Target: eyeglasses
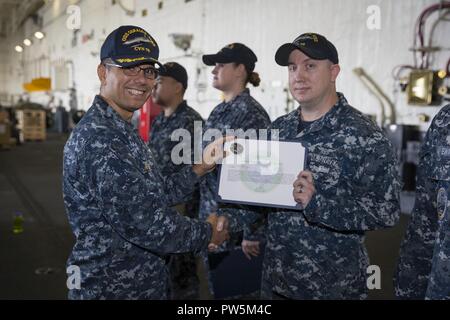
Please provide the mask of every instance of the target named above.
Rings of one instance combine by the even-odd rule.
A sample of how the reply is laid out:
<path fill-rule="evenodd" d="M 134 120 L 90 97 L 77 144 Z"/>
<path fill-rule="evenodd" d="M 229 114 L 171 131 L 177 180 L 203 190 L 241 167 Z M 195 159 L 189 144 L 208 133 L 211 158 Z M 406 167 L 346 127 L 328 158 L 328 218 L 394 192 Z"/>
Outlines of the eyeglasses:
<path fill-rule="evenodd" d="M 116 64 L 104 63 L 104 65 L 116 67 L 122 69 L 124 74 L 128 76 L 134 76 L 138 75 L 141 70 L 143 71 L 144 75 L 145 78 L 153 80 L 158 76 L 158 69 L 157 69 L 153 67 L 148 67 L 144 68 L 139 66 L 129 67 L 123 67 L 119 65 Z"/>

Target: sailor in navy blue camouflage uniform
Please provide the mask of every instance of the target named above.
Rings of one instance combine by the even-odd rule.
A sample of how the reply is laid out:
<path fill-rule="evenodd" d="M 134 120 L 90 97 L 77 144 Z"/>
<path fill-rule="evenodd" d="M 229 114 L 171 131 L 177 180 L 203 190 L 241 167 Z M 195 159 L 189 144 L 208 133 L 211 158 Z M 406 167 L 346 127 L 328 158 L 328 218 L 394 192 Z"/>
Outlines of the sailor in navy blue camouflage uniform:
<path fill-rule="evenodd" d="M 261 105 L 250 95 L 250 91 L 246 86 L 248 82 L 258 87 L 260 81 L 259 76 L 254 70 L 257 59 L 253 51 L 244 45 L 239 43 L 233 43 L 220 50 L 217 54 L 203 55 L 203 61 L 206 65 L 215 66 L 212 72 L 214 76 L 213 81 L 213 86 L 224 93 L 224 101 L 215 107 L 208 118 L 203 129 L 203 132 L 213 129 L 218 129 L 223 135 L 228 130 L 232 129 L 243 132 L 254 129 L 257 134 L 259 129 L 266 129 L 270 124 L 270 119 L 267 113 Z M 211 212 L 216 212 L 218 207 L 216 199 L 217 191 L 217 170 L 208 174 L 201 184 L 201 192 L 200 217 L 207 217 Z"/>
<path fill-rule="evenodd" d="M 153 99 L 162 108 L 162 112 L 158 115 L 152 124 L 150 135 L 149 147 L 153 153 L 155 161 L 160 165 L 162 175 L 170 175 L 180 170 L 185 166 L 192 164 L 195 160 L 194 152 L 195 148 L 194 141 L 194 136 L 201 136 L 203 120 L 199 113 L 189 106 L 183 97 L 188 86 L 188 75 L 186 69 L 181 65 L 175 62 L 164 63 L 164 69 L 160 71 L 153 92 Z M 177 299 L 194 299 L 199 297 L 199 280 L 196 273 L 196 261 L 193 253 L 172 255 L 170 266 L 170 270 L 172 286 L 172 298 Z M 186 202 L 175 207 L 178 212 L 191 218 L 198 218 L 199 191 L 196 187 L 191 199 Z M 185 155 L 179 150 L 191 150 L 189 154 Z M 197 133 L 193 132 L 196 127 Z M 199 147 L 201 152 L 201 143 Z"/>
<path fill-rule="evenodd" d="M 365 231 L 391 227 L 397 223 L 399 216 L 399 196 L 400 186 L 396 161 L 392 147 L 380 128 L 360 112 L 349 105 L 343 94 L 336 92 L 335 82 L 340 70 L 337 51 L 334 45 L 321 35 L 313 33 L 301 34 L 291 43 L 284 44 L 277 51 L 275 59 L 280 66 L 288 66 L 290 92 L 299 104 L 299 108 L 272 122 L 271 129 L 279 129 L 278 140 L 299 141 L 308 151 L 305 171 L 301 172 L 293 183 L 293 198 L 305 208 L 299 211 L 280 209 L 271 211 L 268 216 L 267 241 L 263 267 L 262 297 L 268 299 L 365 299 L 367 295 L 367 268 L 370 263 L 364 243 Z M 218 213 L 229 217 L 230 232 L 239 230 L 241 224 L 247 224 L 256 218 L 254 213 L 222 210 Z"/>
<path fill-rule="evenodd" d="M 92 106 L 73 131 L 64 149 L 63 179 L 64 200 L 69 221 L 76 238 L 76 242 L 68 260 L 68 266 L 77 266 L 80 271 L 80 285 L 69 288 L 69 299 L 167 299 L 168 284 L 167 254 L 203 250 L 211 242 L 219 244 L 227 238 L 226 232 L 218 234 L 211 219 L 207 223 L 189 219 L 168 207 L 181 201 L 192 192 L 195 185 L 206 172 L 210 171 L 221 154 L 219 140 L 214 153 L 206 147 L 202 164 L 187 166 L 171 177 L 163 177 L 150 151 L 137 134 L 130 121 L 134 111 L 138 110 L 150 96 L 157 73 L 159 50 L 155 40 L 142 28 L 134 26 L 121 26 L 107 37 L 101 49 L 101 62 L 97 70 L 101 84 L 100 95 L 96 96 Z"/>
<path fill-rule="evenodd" d="M 420 155 L 420 162 L 417 175 L 416 197 L 414 207 L 405 237 L 401 247 L 399 261 L 395 278 L 395 287 L 396 295 L 402 299 L 450 299 L 450 105 L 446 105 L 435 117 L 427 133 Z"/>
<path fill-rule="evenodd" d="M 164 64 L 164 69 L 159 73 L 153 93 L 154 100 L 163 110 L 155 119 L 151 127 L 149 146 L 152 151 L 155 158 L 156 162 L 163 164 L 161 170 L 164 175 L 171 174 L 181 169 L 185 164 L 194 162 L 194 128 L 202 129 L 203 120 L 200 114 L 188 105 L 184 97 L 185 91 L 187 90 L 188 78 L 187 72 L 184 67 L 175 62 L 169 62 Z M 187 156 L 183 163 L 174 162 L 171 156 L 172 150 L 179 151 L 176 145 L 181 149 L 180 142 L 191 142 L 190 146 L 191 154 Z M 185 141 L 179 137 L 184 133 L 189 133 L 190 140 Z M 202 135 L 201 130 L 195 134 Z M 178 134 L 175 130 L 180 129 Z M 174 138 L 171 137 L 175 131 Z"/>
<path fill-rule="evenodd" d="M 243 138 L 247 133 L 249 137 L 257 138 L 260 129 L 266 130 L 270 123 L 270 118 L 265 110 L 251 95 L 249 89 L 245 87 L 250 83 L 255 87 L 259 85 L 260 81 L 259 75 L 254 71 L 257 58 L 253 51 L 242 43 L 233 43 L 224 47 L 217 54 L 203 55 L 203 62 L 209 66 L 214 66 L 213 72 L 213 87 L 223 92 L 224 101 L 215 107 L 206 121 L 204 128 L 204 139 L 207 140 L 206 134 L 214 130 L 223 135 L 229 130 L 235 130 L 235 135 Z M 206 176 L 200 185 L 200 219 L 218 211 L 217 192 L 217 181 L 218 171 L 216 170 Z M 230 242 L 219 250 L 233 249 L 242 239 L 242 235 L 234 234 Z M 245 232 L 249 239 L 252 235 L 251 228 L 246 228 Z"/>

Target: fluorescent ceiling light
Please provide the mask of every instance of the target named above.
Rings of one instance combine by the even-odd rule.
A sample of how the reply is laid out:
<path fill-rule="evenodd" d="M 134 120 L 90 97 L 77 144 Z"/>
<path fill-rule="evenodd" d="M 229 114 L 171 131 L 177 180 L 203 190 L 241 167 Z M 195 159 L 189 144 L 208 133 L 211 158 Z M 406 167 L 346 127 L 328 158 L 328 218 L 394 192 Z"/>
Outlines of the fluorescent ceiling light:
<path fill-rule="evenodd" d="M 39 38 L 39 40 L 44 38 L 45 37 L 44 33 L 40 31 L 36 31 L 34 35 L 38 40 Z"/>

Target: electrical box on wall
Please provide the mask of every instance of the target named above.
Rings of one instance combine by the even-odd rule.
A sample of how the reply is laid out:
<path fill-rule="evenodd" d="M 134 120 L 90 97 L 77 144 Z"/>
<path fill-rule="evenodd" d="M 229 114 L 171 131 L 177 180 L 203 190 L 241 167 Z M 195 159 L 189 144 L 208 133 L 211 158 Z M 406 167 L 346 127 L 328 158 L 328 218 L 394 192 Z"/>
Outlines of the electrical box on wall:
<path fill-rule="evenodd" d="M 425 106 L 430 105 L 437 105 L 441 104 L 443 96 L 447 93 L 447 89 L 443 82 L 446 76 L 446 71 L 438 71 L 418 69 L 419 70 L 412 70 L 409 76 L 407 91 L 408 103 L 412 105 L 421 105 Z"/>

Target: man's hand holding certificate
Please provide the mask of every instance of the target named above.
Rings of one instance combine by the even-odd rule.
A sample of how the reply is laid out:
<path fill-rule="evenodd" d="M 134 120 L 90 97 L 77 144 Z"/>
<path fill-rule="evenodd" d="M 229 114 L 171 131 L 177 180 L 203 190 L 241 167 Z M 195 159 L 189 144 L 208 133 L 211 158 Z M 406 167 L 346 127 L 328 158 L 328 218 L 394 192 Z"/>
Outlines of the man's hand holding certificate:
<path fill-rule="evenodd" d="M 224 148 L 230 155 L 223 160 L 220 172 L 218 194 L 220 200 L 224 202 L 294 209 L 301 209 L 308 204 L 315 190 L 313 185 L 311 173 L 306 171 L 299 175 L 304 169 L 306 150 L 299 142 L 293 142 L 247 139 L 237 139 L 226 143 Z"/>

